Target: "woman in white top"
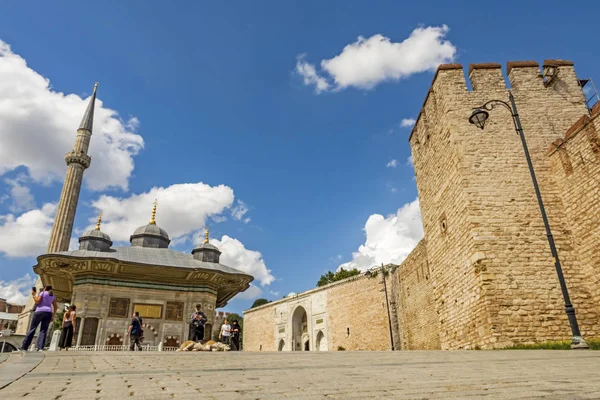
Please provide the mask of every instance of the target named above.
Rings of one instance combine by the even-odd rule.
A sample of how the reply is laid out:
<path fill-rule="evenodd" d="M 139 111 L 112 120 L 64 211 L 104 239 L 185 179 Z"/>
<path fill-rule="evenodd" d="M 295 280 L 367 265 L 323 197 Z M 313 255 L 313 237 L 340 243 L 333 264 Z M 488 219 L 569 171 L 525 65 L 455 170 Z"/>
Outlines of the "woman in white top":
<path fill-rule="evenodd" d="M 230 343 L 231 327 L 227 319 L 225 319 L 221 327 L 219 335 L 219 340 L 220 340 L 225 344 L 229 345 Z"/>
<path fill-rule="evenodd" d="M 67 349 L 71 347 L 73 338 L 73 333 L 75 329 L 76 313 L 76 305 L 71 305 L 68 310 L 64 314 L 62 324 L 62 330 L 58 346 L 62 349 Z"/>

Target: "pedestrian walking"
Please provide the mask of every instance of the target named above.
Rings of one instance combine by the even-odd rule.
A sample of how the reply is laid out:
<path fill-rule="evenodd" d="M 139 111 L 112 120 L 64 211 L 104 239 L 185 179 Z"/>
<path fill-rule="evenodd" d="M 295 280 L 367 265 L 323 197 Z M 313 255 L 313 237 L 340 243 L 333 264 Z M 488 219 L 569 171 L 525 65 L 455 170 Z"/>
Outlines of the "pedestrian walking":
<path fill-rule="evenodd" d="M 134 351 L 136 344 L 139 351 L 142 351 L 142 347 L 139 339 L 143 336 L 142 321 L 139 316 L 139 312 L 133 312 L 132 319 L 129 326 L 127 334 L 130 338 L 130 351 Z"/>
<path fill-rule="evenodd" d="M 60 337 L 58 346 L 61 350 L 63 349 L 67 350 L 71 347 L 73 338 L 73 333 L 75 329 L 76 317 L 76 305 L 71 305 L 68 310 L 64 314 L 62 324 L 62 331 Z"/>
<path fill-rule="evenodd" d="M 219 340 L 221 340 L 221 342 L 225 344 L 230 345 L 231 330 L 231 326 L 229 323 L 228 319 L 225 319 L 222 325 L 221 326 L 219 334 Z"/>
<path fill-rule="evenodd" d="M 231 330 L 231 339 L 230 337 L 231 342 L 230 349 L 233 351 L 239 351 L 240 349 L 240 342 L 241 326 L 239 325 L 237 320 L 232 321 Z"/>
<path fill-rule="evenodd" d="M 36 306 L 31 323 L 29 332 L 26 335 L 21 346 L 21 350 L 27 351 L 32 341 L 38 326 L 40 326 L 40 330 L 37 342 L 37 350 L 39 351 L 44 349 L 48 328 L 50 324 L 54 319 L 57 309 L 57 300 L 53 293 L 52 286 L 48 284 L 39 294 L 34 286 L 32 289 L 32 294 Z"/>

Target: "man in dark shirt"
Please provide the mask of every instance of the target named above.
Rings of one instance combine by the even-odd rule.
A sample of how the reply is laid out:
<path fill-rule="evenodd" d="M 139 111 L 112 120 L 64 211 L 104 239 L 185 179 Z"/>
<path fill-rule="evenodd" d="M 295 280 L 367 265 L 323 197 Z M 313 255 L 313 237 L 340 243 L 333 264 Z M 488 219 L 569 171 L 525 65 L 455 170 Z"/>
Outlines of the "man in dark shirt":
<path fill-rule="evenodd" d="M 189 334 L 190 340 L 198 341 L 204 339 L 204 326 L 207 321 L 207 317 L 205 313 L 201 311 L 201 305 L 197 303 L 195 311 L 191 316 L 190 321 L 190 330 Z M 199 316 L 198 320 L 200 325 L 198 329 L 195 328 L 198 322 L 194 322 L 197 320 L 197 316 Z"/>
<path fill-rule="evenodd" d="M 204 336 L 204 326 L 202 322 L 200 314 L 196 314 L 194 319 L 191 322 L 191 331 L 192 333 L 191 340 L 198 342 L 198 341 L 203 340 Z"/>
<path fill-rule="evenodd" d="M 142 351 L 141 342 L 140 344 L 140 339 L 142 332 L 142 320 L 139 316 L 139 312 L 133 312 L 132 319 L 127 333 L 130 337 L 130 351 L 134 351 L 136 344 L 139 351 Z"/>

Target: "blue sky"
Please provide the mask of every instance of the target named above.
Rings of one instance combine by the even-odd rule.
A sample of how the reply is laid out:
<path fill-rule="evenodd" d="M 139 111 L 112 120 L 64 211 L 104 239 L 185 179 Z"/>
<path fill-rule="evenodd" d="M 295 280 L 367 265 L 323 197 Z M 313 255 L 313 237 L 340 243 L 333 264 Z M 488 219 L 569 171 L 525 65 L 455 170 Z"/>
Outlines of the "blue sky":
<path fill-rule="evenodd" d="M 383 262 L 400 262 L 422 236 L 408 141 L 410 126 L 402 127 L 402 121 L 417 117 L 438 62 L 478 63 L 559 58 L 574 61 L 578 76 L 597 78 L 600 56 L 593 46 L 597 28 L 581 14 L 597 15 L 600 7 L 589 2 L 571 2 L 570 11 L 547 2 L 508 1 L 475 6 L 473 2 L 407 2 L 306 1 L 299 3 L 276 1 L 246 2 L 177 2 L 176 6 L 161 1 L 132 1 L 0 3 L 0 40 L 5 44 L 0 69 L 0 140 L 0 296 L 19 299 L 18 291 L 27 291 L 36 253 L 43 252 L 66 166 L 61 158 L 71 149 L 78 123 L 95 81 L 101 82 L 97 93 L 104 111 L 97 113 L 91 148 L 96 151 L 81 195 L 74 238 L 90 224 L 100 210 L 106 217 L 106 232 L 128 236 L 136 227 L 147 223 L 154 198 L 159 200 L 157 223 L 177 239 L 172 248 L 190 252 L 207 223 L 217 244 L 230 253 L 230 264 L 256 275 L 256 289 L 229 303 L 228 310 L 240 311 L 248 307 L 256 296 L 278 299 L 287 293 L 312 289 L 320 275 L 345 263 L 363 268 Z M 415 46 L 398 46 L 412 36 Z M 47 88 L 40 75 L 51 82 Z"/>

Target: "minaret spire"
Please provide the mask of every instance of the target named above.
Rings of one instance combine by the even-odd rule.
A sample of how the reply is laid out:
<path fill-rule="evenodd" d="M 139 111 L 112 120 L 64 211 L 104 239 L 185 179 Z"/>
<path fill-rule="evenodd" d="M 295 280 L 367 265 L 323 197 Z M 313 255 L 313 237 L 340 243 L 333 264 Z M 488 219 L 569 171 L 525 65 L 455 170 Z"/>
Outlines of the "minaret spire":
<path fill-rule="evenodd" d="M 80 124 L 79 129 L 84 129 L 92 132 L 93 125 L 94 111 L 95 106 L 96 94 L 98 85 L 97 81 L 94 86 L 93 94 L 92 95 L 85 113 Z"/>
<path fill-rule="evenodd" d="M 65 159 L 67 166 L 67 170 L 49 242 L 47 251 L 48 253 L 64 251 L 68 251 L 83 177 L 84 171 L 90 166 L 91 160 L 87 153 L 89 148 L 92 132 L 95 102 L 98 83 L 96 83 L 86 111 L 79 127 L 74 146 L 72 151 L 66 154 Z"/>

